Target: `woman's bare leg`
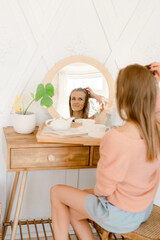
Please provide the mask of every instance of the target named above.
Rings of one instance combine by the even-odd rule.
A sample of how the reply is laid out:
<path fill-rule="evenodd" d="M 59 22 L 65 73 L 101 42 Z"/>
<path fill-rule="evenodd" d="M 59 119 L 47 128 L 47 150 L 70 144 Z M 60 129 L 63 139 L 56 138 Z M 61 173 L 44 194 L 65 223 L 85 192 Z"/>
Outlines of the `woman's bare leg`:
<path fill-rule="evenodd" d="M 71 208 L 70 209 L 70 222 L 79 239 L 81 240 L 85 239 L 89 239 L 90 240 L 95 239 L 93 235 L 93 233 L 90 226 L 88 221 L 87 221 L 86 217 L 85 217 L 75 210 Z"/>
<path fill-rule="evenodd" d="M 68 186 L 62 185 L 57 185 L 52 188 L 51 189 L 51 202 L 52 220 L 55 238 L 55 240 L 67 240 L 68 238 L 68 232 L 70 223 L 71 221 L 76 232 L 80 239 L 94 240 L 94 236 L 88 223 L 85 219 L 89 218 L 89 217 L 85 209 L 85 199 L 88 194 L 87 192 Z"/>

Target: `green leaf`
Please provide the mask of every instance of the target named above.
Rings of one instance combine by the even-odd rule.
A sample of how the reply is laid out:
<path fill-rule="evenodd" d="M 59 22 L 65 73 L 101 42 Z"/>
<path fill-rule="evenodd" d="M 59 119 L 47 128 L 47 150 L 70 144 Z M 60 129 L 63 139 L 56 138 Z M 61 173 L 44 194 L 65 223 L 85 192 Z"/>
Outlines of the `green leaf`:
<path fill-rule="evenodd" d="M 44 107 L 48 108 L 52 106 L 53 102 L 51 98 L 49 96 L 45 95 L 45 97 L 44 95 L 40 103 L 41 106 Z"/>
<path fill-rule="evenodd" d="M 54 94 L 54 88 L 52 84 L 51 83 L 47 83 L 45 87 L 46 94 L 50 96 L 51 98 Z"/>
<path fill-rule="evenodd" d="M 38 101 L 45 93 L 44 85 L 43 84 L 39 84 L 37 87 L 36 91 L 35 100 L 36 101 Z"/>

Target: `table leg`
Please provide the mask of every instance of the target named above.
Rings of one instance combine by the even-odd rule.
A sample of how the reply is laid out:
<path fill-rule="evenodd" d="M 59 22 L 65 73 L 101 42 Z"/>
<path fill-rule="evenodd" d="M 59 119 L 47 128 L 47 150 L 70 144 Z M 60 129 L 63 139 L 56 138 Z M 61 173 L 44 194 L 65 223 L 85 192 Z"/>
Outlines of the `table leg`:
<path fill-rule="evenodd" d="M 18 199 L 17 204 L 15 215 L 14 220 L 13 227 L 11 235 L 11 240 L 14 240 L 15 238 L 17 226 L 19 218 L 20 210 L 21 210 L 21 206 L 23 198 L 24 191 L 27 177 L 27 173 L 29 172 L 25 171 L 24 170 L 21 182 L 21 186 L 20 187 Z"/>
<path fill-rule="evenodd" d="M 9 222 L 12 209 L 15 196 L 16 191 L 19 178 L 20 172 L 16 172 L 16 175 L 15 176 L 13 185 L 11 194 L 9 203 L 9 207 L 8 208 L 6 217 L 5 222 Z M 7 227 L 9 226 L 4 226 L 3 233 L 3 239 L 5 239 L 6 231 L 7 233 Z"/>

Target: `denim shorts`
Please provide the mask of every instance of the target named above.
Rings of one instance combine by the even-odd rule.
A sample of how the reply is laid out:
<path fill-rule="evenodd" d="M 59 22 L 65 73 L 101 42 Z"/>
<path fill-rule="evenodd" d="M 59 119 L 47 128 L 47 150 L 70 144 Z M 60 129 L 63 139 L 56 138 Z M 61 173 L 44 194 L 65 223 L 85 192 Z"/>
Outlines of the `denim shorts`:
<path fill-rule="evenodd" d="M 98 197 L 94 195 L 90 194 L 88 194 L 85 200 L 85 208 L 88 214 L 92 220 L 93 220 L 99 225 L 103 228 L 110 232 L 119 233 L 125 233 L 130 232 L 135 230 L 139 227 L 141 223 L 146 221 L 150 215 L 152 210 L 153 205 L 153 201 L 150 205 L 146 210 L 138 213 L 134 213 L 125 211 L 111 204 L 106 198 L 107 197 Z"/>

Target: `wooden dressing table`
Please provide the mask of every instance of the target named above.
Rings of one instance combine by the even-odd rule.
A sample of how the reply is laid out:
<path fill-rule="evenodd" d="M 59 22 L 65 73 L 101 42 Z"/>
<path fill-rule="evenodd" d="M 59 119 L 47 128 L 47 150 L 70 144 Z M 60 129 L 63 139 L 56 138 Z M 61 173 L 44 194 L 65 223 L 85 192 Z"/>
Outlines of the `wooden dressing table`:
<path fill-rule="evenodd" d="M 11 237 L 11 240 L 15 240 L 16 231 L 21 207 L 28 171 L 61 169 L 71 169 L 94 168 L 97 166 L 97 162 L 99 158 L 99 145 L 101 139 L 73 138 L 69 139 L 65 138 L 61 140 L 54 136 L 54 144 L 52 139 L 45 139 L 44 135 L 41 139 L 40 135 L 38 143 L 36 137 L 38 127 L 33 134 L 24 135 L 16 133 L 11 126 L 4 129 L 7 145 L 7 171 L 12 171 L 16 172 L 15 179 L 13 185 L 9 206 L 5 223 L 9 222 L 20 173 L 22 171 L 22 178 L 17 203 Z M 103 84 L 104 89 L 108 89 L 109 94 L 108 97 L 108 104 L 103 110 L 95 119 L 95 123 L 102 123 L 106 117 L 107 111 L 113 107 L 114 99 L 114 81 L 110 73 L 105 66 L 96 60 L 95 59 L 83 56 L 74 56 L 63 59 L 54 65 L 48 73 L 44 82 L 44 86 L 48 83 L 54 83 L 56 75 L 59 71 L 63 70 L 67 67 L 74 69 L 74 76 L 77 70 L 77 76 L 85 71 L 95 77 L 95 73 L 102 77 L 105 80 Z M 53 106 L 47 109 L 52 118 L 59 118 L 60 115 Z M 5 236 L 7 227 L 6 223 L 4 230 L 3 236 Z M 63 105 L 63 102 L 59 103 Z"/>
<path fill-rule="evenodd" d="M 20 172 L 23 172 L 19 192 L 12 231 L 11 240 L 15 240 L 16 231 L 20 213 L 27 176 L 28 171 L 46 170 L 61 169 L 70 169 L 95 168 L 97 164 L 99 157 L 99 146 L 100 140 L 97 140 L 97 142 L 94 146 L 93 144 L 89 145 L 60 143 L 41 143 L 37 142 L 36 136 L 38 128 L 33 132 L 35 133 L 25 135 L 16 133 L 12 127 L 5 127 L 4 131 L 7 144 L 7 171 L 12 172 L 10 171 L 16 172 L 11 195 L 8 209 L 6 218 L 4 223 L 9 222 L 13 204 L 16 191 L 19 179 Z M 4 229 L 3 237 L 4 239 L 7 229 L 6 225 Z"/>

